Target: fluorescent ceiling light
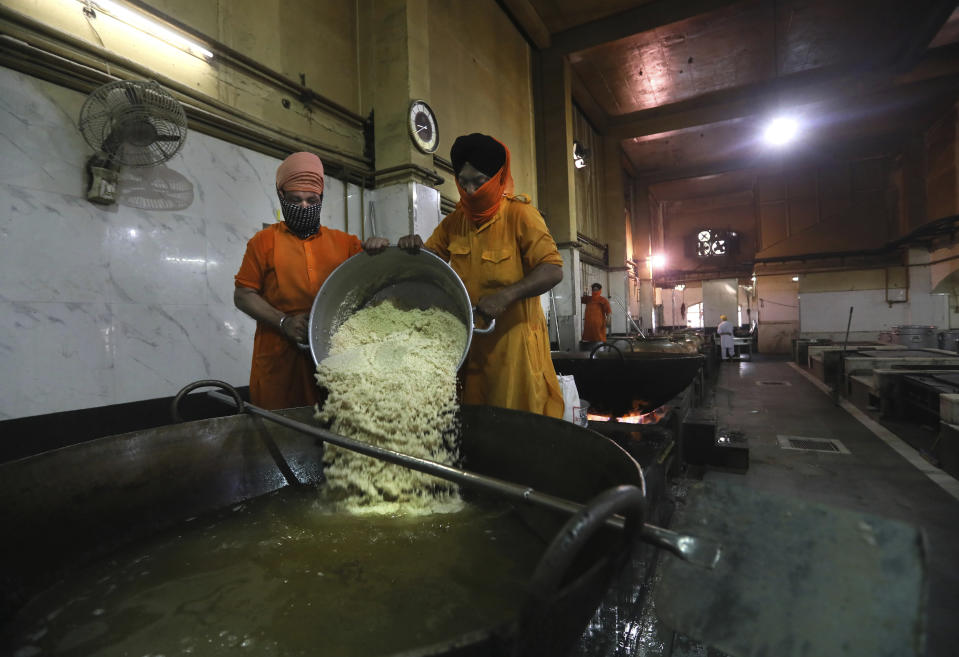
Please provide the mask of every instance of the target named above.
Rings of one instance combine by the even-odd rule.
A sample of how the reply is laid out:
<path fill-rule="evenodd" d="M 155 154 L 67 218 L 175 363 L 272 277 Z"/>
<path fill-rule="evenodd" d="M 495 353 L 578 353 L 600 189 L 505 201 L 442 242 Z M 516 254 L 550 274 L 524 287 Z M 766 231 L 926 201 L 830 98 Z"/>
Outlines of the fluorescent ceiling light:
<path fill-rule="evenodd" d="M 799 276 L 797 275 L 792 277 L 792 281 L 797 282 L 799 281 Z"/>
<path fill-rule="evenodd" d="M 780 146 L 787 144 L 795 139 L 799 130 L 799 124 L 797 120 L 793 118 L 784 116 L 775 118 L 769 122 L 764 130 L 763 137 L 765 142 L 771 145 Z"/>
<path fill-rule="evenodd" d="M 156 20 L 111 0 L 93 0 L 89 2 L 82 0 L 78 0 L 86 7 L 92 6 L 94 10 L 100 11 L 126 24 L 199 58 L 207 60 L 213 58 L 213 53 L 200 45 L 182 36 L 175 31 L 163 25 Z"/>

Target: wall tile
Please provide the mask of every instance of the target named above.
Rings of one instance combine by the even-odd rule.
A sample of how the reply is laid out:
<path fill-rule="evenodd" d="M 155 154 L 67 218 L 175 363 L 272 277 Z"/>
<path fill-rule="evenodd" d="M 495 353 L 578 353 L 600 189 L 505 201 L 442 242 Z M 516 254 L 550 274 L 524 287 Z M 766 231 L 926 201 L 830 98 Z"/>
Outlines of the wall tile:
<path fill-rule="evenodd" d="M 116 343 L 110 306 L 100 303 L 32 303 L 0 299 L 0 383 L 0 420 L 54 412 L 99 406 L 118 402 L 114 378 Z"/>
<path fill-rule="evenodd" d="M 199 305 L 162 305 L 114 304 L 113 310 L 116 345 L 115 378 L 118 391 L 131 400 L 144 399 L 174 395 L 185 385 L 199 379 L 210 378 L 216 368 L 211 359 L 211 341 L 217 322 L 207 306 Z"/>
<path fill-rule="evenodd" d="M 206 225 L 204 221 L 187 215 L 138 211 L 129 211 L 114 219 L 108 232 L 111 289 L 108 295 L 108 301 L 148 304 L 181 303 L 203 304 L 209 301 L 206 284 L 207 258 Z"/>
<path fill-rule="evenodd" d="M 212 331 L 209 342 L 210 377 L 237 386 L 248 385 L 253 343 L 252 335 L 255 330 L 255 322 L 233 306 L 232 302 L 228 305 L 210 305 L 208 309 L 213 320 Z"/>
<path fill-rule="evenodd" d="M 8 210 L 0 216 L 0 295 L 12 300 L 34 302 L 84 302 L 105 300 L 103 291 L 109 286 L 109 254 L 107 246 L 110 217 L 95 206 L 72 196 L 43 192 L 26 187 L 0 185 L 0 206 Z"/>
<path fill-rule="evenodd" d="M 78 196 L 82 193 L 84 182 L 84 168 L 86 161 L 93 151 L 86 143 L 76 125 L 83 99 L 82 95 L 61 90 L 54 86 L 4 68 L 0 68 L 0 134 L 3 146 L 3 155 L 0 159 L 0 182 L 32 190 Z"/>
<path fill-rule="evenodd" d="M 196 379 L 217 378 L 237 386 L 248 384 L 255 322 L 232 306 L 233 280 L 249 240 L 262 226 L 276 221 L 275 173 L 279 160 L 191 131 L 181 151 L 167 163 L 154 167 L 121 169 L 117 204 L 97 206 L 85 200 L 83 168 L 92 151 L 74 125 L 85 96 L 0 67 L 0 206 L 10 209 L 0 217 L 0 372 L 0 420 L 169 396 Z M 328 197 L 322 218 L 326 225 L 358 232 L 359 191 L 327 176 Z"/>

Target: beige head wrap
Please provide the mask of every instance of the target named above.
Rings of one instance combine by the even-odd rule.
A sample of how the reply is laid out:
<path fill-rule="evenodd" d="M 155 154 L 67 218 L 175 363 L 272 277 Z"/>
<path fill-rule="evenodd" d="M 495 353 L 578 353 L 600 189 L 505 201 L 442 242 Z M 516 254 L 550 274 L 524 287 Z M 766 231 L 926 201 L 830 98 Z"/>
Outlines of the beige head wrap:
<path fill-rule="evenodd" d="M 278 191 L 287 191 L 310 192 L 322 195 L 324 187 L 324 172 L 323 165 L 319 157 L 312 153 L 306 152 L 296 152 L 287 157 L 277 169 L 276 178 L 276 186 Z"/>

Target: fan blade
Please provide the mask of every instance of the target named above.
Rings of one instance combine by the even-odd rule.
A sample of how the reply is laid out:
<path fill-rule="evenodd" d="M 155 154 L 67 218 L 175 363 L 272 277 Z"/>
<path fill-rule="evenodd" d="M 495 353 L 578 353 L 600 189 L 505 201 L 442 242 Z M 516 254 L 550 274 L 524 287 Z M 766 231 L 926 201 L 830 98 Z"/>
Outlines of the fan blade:
<path fill-rule="evenodd" d="M 117 136 L 116 131 L 111 131 L 109 135 L 104 139 L 100 149 L 104 152 L 111 156 L 115 156 L 118 151 L 122 146 L 122 140 Z"/>
<path fill-rule="evenodd" d="M 138 94 L 139 88 L 134 85 L 126 85 L 123 90 L 130 104 L 134 106 L 138 105 L 140 103 L 139 92 Z"/>

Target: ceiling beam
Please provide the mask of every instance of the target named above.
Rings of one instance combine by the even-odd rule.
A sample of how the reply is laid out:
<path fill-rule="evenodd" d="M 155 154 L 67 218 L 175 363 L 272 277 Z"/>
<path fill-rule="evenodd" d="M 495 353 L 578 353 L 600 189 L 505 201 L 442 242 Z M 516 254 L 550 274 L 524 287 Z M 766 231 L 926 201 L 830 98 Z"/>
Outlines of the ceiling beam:
<path fill-rule="evenodd" d="M 723 8 L 730 5 L 740 3 L 744 0 L 654 0 L 633 9 L 628 10 L 553 34 L 551 40 L 551 49 L 561 54 L 568 54 L 597 46 Z"/>
<path fill-rule="evenodd" d="M 517 26 L 524 32 L 529 42 L 539 50 L 545 50 L 551 46 L 551 33 L 536 10 L 528 0 L 497 0 L 500 5 L 512 19 Z"/>
<path fill-rule="evenodd" d="M 652 171 L 636 170 L 637 178 L 650 186 L 663 182 L 712 176 L 734 171 L 759 167 L 762 163 L 758 157 L 750 156 L 682 167 Z"/>
<path fill-rule="evenodd" d="M 815 102 L 861 96 L 889 86 L 896 75 L 908 71 L 909 82 L 936 77 L 952 76 L 959 68 L 959 47 L 954 45 L 926 52 L 925 48 L 948 18 L 956 0 L 940 0 L 917 22 L 917 26 L 902 39 L 872 59 L 870 70 L 863 70 L 862 66 L 836 66 L 800 72 L 787 76 L 742 87 L 717 91 L 674 103 L 611 118 L 609 122 L 611 136 L 625 139 L 704 125 L 763 113 L 780 106 L 798 106 Z"/>
<path fill-rule="evenodd" d="M 909 126 L 903 126 L 902 131 L 876 136 L 864 135 L 851 140 L 816 146 L 804 152 L 792 152 L 787 156 L 781 153 L 759 154 L 681 167 L 653 171 L 647 170 L 637 170 L 637 178 L 647 185 L 654 185 L 658 183 L 711 176 L 747 169 L 756 169 L 763 172 L 775 171 L 781 168 L 793 169 L 841 161 L 852 161 L 887 156 L 900 152 L 911 131 Z"/>
<path fill-rule="evenodd" d="M 894 70 L 890 69 L 865 73 L 844 67 L 832 67 L 801 72 L 774 80 L 705 94 L 691 99 L 611 118 L 608 123 L 609 135 L 622 139 L 653 135 L 766 113 L 778 107 L 796 107 L 822 101 L 841 101 L 845 99 L 859 99 L 878 92 L 915 91 L 950 84 L 959 72 L 959 46 L 949 46 L 931 51 L 908 74 L 898 78 L 903 84 L 895 84 Z"/>
<path fill-rule="evenodd" d="M 895 83 L 900 84 L 916 82 L 942 77 L 953 76 L 959 73 L 959 42 L 927 51 L 921 59 L 908 69 L 898 74 L 895 78 Z"/>
<path fill-rule="evenodd" d="M 571 92 L 573 101 L 580 109 L 597 132 L 602 135 L 608 133 L 609 121 L 609 117 L 589 92 L 582 80 L 575 70 L 571 69 Z"/>
<path fill-rule="evenodd" d="M 956 9 L 956 0 L 933 0 L 927 9 L 917 9 L 918 18 L 913 29 L 905 36 L 899 48 L 898 52 L 894 54 L 897 72 L 903 72 L 907 71 L 917 64 L 927 51 L 929 45 L 945 24 Z"/>
<path fill-rule="evenodd" d="M 624 139 L 650 135 L 720 122 L 763 113 L 777 105 L 797 106 L 833 97 L 837 94 L 862 94 L 865 86 L 873 84 L 875 76 L 851 76 L 845 68 L 831 67 L 802 72 L 777 79 L 709 93 L 685 100 L 610 118 L 609 125 L 610 135 Z"/>
<path fill-rule="evenodd" d="M 661 200 L 664 210 L 668 214 L 682 213 L 687 214 L 694 214 L 715 211 L 724 208 L 751 205 L 756 198 L 752 187 L 748 189 L 723 192 L 700 196 L 689 196 L 682 198 Z"/>

